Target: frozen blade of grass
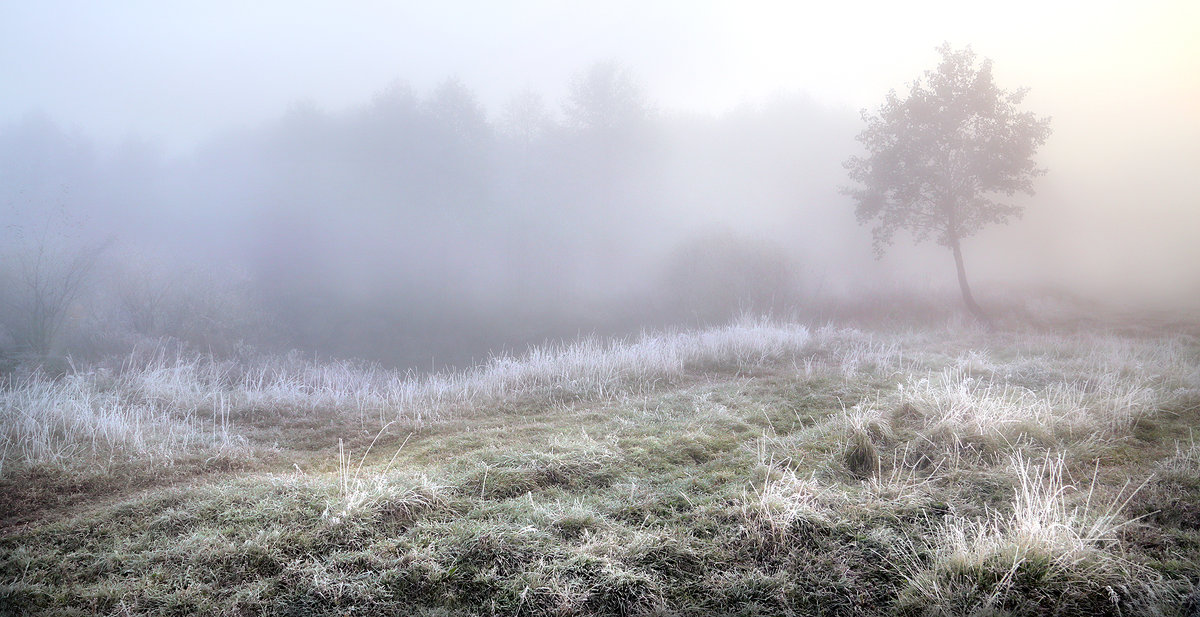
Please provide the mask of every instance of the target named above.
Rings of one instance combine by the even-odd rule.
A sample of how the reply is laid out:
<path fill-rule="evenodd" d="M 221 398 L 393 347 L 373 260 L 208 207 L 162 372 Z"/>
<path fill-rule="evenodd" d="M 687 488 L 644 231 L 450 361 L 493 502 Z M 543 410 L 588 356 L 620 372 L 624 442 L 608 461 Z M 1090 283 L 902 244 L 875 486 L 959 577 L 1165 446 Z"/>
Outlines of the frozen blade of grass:
<path fill-rule="evenodd" d="M 424 474 L 413 476 L 395 476 L 382 472 L 352 477 L 339 473 L 337 480 L 339 493 L 327 503 L 321 517 L 331 525 L 338 525 L 373 515 L 385 509 L 393 517 L 411 518 L 420 513 L 444 506 L 447 502 L 447 487 L 432 481 Z"/>
<path fill-rule="evenodd" d="M 336 483 L 338 490 L 337 499 L 326 507 L 324 516 L 337 523 L 367 506 L 389 498 L 405 504 L 403 508 L 425 506 L 441 500 L 439 496 L 444 487 L 430 483 L 423 475 L 421 482 L 425 490 L 417 490 L 410 487 L 399 492 L 390 484 L 388 474 L 394 462 L 411 437 L 411 433 L 403 440 L 382 470 L 364 476 L 363 470 L 367 457 L 380 438 L 391 427 L 391 422 L 380 429 L 355 466 L 351 451 L 346 448 L 343 439 L 338 440 Z"/>
<path fill-rule="evenodd" d="M 758 452 L 759 460 L 757 474 L 762 476 L 761 484 L 751 486 L 750 491 L 744 491 L 737 505 L 737 512 L 745 523 L 747 531 L 756 537 L 765 550 L 787 541 L 792 535 L 796 524 L 808 521 L 826 524 L 832 522 L 834 510 L 844 503 L 844 494 L 821 484 L 812 473 L 806 477 L 797 474 L 789 465 L 788 459 L 778 460 L 768 453 L 765 437 L 758 440 Z"/>
<path fill-rule="evenodd" d="M 909 589 L 931 605 L 947 610 L 965 590 L 987 590 L 987 595 L 978 599 L 978 606 L 995 607 L 1014 591 L 1014 581 L 1019 573 L 1049 581 L 1088 581 L 1094 579 L 1134 584 L 1144 572 L 1113 550 L 1119 543 L 1118 531 L 1136 520 L 1125 519 L 1121 513 L 1145 482 L 1126 496 L 1124 486 L 1103 510 L 1095 511 L 1092 504 L 1095 476 L 1082 505 L 1072 505 L 1072 496 L 1081 491 L 1066 481 L 1065 458 L 1061 454 L 1038 462 L 1028 459 L 1019 451 L 1010 458 L 1009 468 L 1016 481 L 1010 512 L 991 511 L 983 518 L 970 519 L 951 517 L 939 526 L 928 561 L 921 558 L 918 548 L 910 544 L 910 554 L 905 560 Z"/>
<path fill-rule="evenodd" d="M 0 390 L 0 438 L 22 464 L 48 464 L 69 467 L 85 462 L 110 460 L 115 456 L 132 459 L 169 461 L 184 452 L 199 448 L 217 451 L 235 446 L 239 441 L 215 423 L 208 431 L 202 419 L 189 411 L 182 413 L 163 413 L 162 404 L 124 392 L 119 381 L 115 389 L 98 386 L 95 374 L 74 374 L 55 381 L 35 373 Z"/>
<path fill-rule="evenodd" d="M 931 490 L 935 482 L 946 463 L 945 459 L 941 459 L 925 470 L 921 470 L 916 462 L 908 461 L 912 455 L 909 444 L 905 444 L 904 448 L 893 452 L 890 463 L 884 472 L 870 478 L 866 482 L 867 490 L 876 497 L 898 502 L 914 503 Z"/>
<path fill-rule="evenodd" d="M 1012 517 L 1007 521 L 1008 534 L 1027 550 L 1041 550 L 1054 556 L 1055 561 L 1068 568 L 1090 559 L 1106 559 L 1100 550 L 1114 545 L 1118 542 L 1117 531 L 1132 522 L 1123 518 L 1121 513 L 1132 497 L 1144 486 L 1144 482 L 1126 497 L 1124 486 L 1103 511 L 1097 512 L 1091 508 L 1095 479 L 1089 485 L 1087 498 L 1082 505 L 1072 507 L 1067 496 L 1080 491 L 1065 480 L 1065 456 L 1049 457 L 1039 464 L 1029 460 L 1019 452 L 1011 458 L 1010 467 L 1018 481 L 1014 496 Z"/>
<path fill-rule="evenodd" d="M 1176 441 L 1173 455 L 1159 462 L 1158 466 L 1161 472 L 1187 478 L 1200 477 L 1200 443 L 1196 442 L 1194 435 L 1189 435 L 1189 440 L 1185 442 Z"/>

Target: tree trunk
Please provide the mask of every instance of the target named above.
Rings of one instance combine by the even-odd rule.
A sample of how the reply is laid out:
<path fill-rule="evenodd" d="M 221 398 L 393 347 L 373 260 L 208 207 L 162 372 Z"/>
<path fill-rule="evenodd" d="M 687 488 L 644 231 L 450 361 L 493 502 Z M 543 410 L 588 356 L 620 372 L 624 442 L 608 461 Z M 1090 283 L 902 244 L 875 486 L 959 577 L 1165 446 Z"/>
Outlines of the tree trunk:
<path fill-rule="evenodd" d="M 989 319 L 974 299 L 969 286 L 966 275 L 960 244 L 958 238 L 953 238 L 951 244 L 956 264 L 958 280 L 965 305 L 971 314 L 980 321 L 986 323 L 990 323 Z"/>

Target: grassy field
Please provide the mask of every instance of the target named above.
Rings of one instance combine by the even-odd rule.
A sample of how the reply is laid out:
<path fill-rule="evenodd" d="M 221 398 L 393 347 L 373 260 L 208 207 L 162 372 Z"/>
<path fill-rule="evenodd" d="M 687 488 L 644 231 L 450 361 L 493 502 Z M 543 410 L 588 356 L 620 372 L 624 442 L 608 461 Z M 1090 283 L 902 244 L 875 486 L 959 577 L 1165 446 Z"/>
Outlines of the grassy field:
<path fill-rule="evenodd" d="M 0 395 L 0 614 L 89 615 L 1196 615 L 1200 603 L 1200 342 L 1193 333 L 1125 328 L 1055 333 L 1026 326 L 987 330 L 960 323 L 896 332 L 744 320 L 723 328 L 614 341 L 594 340 L 490 360 L 467 372 L 408 376 L 350 363 L 316 364 L 298 356 L 218 360 L 160 348 L 52 380 L 35 374 L 13 377 Z"/>

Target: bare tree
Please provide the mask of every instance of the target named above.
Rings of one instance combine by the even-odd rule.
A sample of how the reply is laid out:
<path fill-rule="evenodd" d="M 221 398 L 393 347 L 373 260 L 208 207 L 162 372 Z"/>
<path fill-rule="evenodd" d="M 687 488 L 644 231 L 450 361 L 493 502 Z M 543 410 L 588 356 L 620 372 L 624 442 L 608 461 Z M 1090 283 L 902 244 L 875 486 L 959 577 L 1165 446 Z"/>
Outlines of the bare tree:
<path fill-rule="evenodd" d="M 75 305 L 95 268 L 99 257 L 111 242 L 85 244 L 72 237 L 81 223 L 68 214 L 61 204 L 56 214 L 48 216 L 38 232 L 30 236 L 22 226 L 12 226 L 13 252 L 9 258 L 8 280 L 0 297 L 0 316 L 12 337 L 18 354 L 46 358 L 52 353 Z"/>
<path fill-rule="evenodd" d="M 17 274 L 19 288 L 14 297 L 9 299 L 9 320 L 14 338 L 21 350 L 32 355 L 44 357 L 50 355 L 74 305 L 95 267 L 97 259 L 106 247 L 102 244 L 79 249 L 67 254 L 56 253 L 43 244 L 38 244 L 32 253 L 21 259 Z"/>

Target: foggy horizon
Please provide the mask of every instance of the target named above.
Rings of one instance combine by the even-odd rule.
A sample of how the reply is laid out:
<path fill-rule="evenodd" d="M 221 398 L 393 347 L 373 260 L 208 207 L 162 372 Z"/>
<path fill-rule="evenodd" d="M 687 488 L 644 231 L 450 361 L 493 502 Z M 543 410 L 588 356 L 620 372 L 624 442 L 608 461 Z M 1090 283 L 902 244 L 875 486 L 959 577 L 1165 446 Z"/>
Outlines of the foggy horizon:
<path fill-rule="evenodd" d="M 938 3 L 860 11 L 774 4 L 517 2 L 355 6 L 195 4 L 106 6 L 72 3 L 6 6 L 0 24 L 0 78 L 8 94 L 0 103 L 0 195 L 9 255 L 52 244 L 66 253 L 104 244 L 86 304 L 100 308 L 85 319 L 168 334 L 163 324 L 132 327 L 128 312 L 139 292 L 208 311 L 206 320 L 240 322 L 222 340 L 265 330 L 250 314 L 268 313 L 274 344 L 415 365 L 452 337 L 456 363 L 547 339 L 718 320 L 742 309 L 811 314 L 823 301 L 897 292 L 940 302 L 956 293 L 954 268 L 945 247 L 900 237 L 879 261 L 871 254 L 870 232 L 856 223 L 843 161 L 858 152 L 862 118 L 934 66 L 942 41 L 992 60 L 1000 88 L 1029 91 L 1021 108 L 1051 120 L 1051 137 L 1034 158 L 1048 172 L 1034 180 L 1034 195 L 1008 198 L 1025 216 L 964 241 L 965 264 L 977 294 L 1001 303 L 1047 292 L 1136 311 L 1200 309 L 1200 206 L 1200 113 L 1200 56 L 1190 35 L 1200 15 L 1189 3 L 1100 4 L 1086 14 L 1054 4 L 1033 20 L 1019 6 L 999 15 Z M 382 349 L 402 343 L 411 350 L 392 359 Z"/>

